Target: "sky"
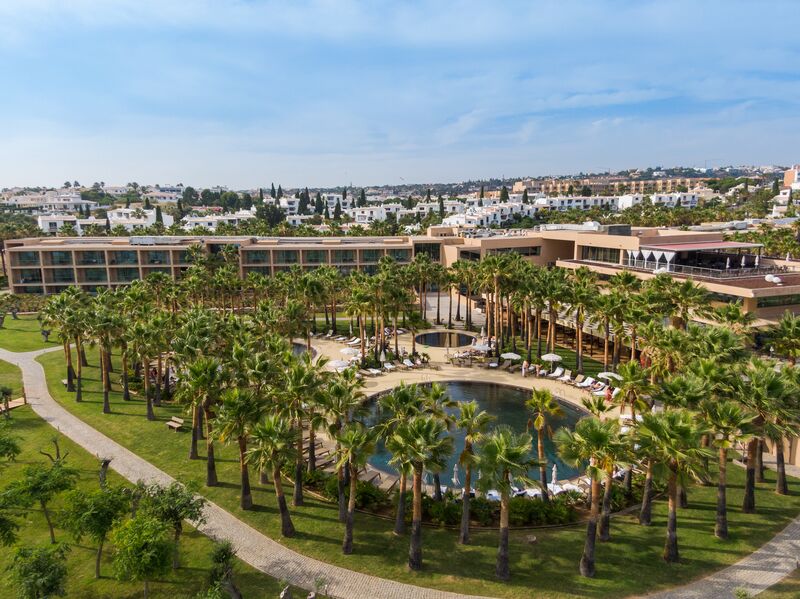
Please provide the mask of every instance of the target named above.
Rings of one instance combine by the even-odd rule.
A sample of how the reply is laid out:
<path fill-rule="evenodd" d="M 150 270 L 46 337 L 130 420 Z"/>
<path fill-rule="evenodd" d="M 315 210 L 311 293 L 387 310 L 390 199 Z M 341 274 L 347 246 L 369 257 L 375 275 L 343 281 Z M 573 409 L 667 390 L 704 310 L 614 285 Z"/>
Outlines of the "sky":
<path fill-rule="evenodd" d="M 796 34 L 800 8 L 795 0 L 708 0 L 410 1 L 292 0 L 0 0 L 0 187 L 59 184 L 65 180 L 119 184 L 130 182 L 249 188 L 281 183 L 285 187 L 451 182 L 483 178 L 557 175 L 662 165 L 789 164 L 800 160 L 800 37 Z"/>

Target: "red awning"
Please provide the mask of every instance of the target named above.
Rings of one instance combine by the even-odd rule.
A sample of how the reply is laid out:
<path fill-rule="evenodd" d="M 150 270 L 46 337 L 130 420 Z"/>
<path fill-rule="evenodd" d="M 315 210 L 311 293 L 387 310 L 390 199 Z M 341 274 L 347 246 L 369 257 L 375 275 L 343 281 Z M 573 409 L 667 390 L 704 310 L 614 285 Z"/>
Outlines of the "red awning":
<path fill-rule="evenodd" d="M 647 245 L 640 246 L 642 250 L 647 249 L 652 250 L 678 252 L 685 251 L 694 251 L 724 249 L 754 249 L 761 248 L 762 244 L 742 242 L 717 241 L 713 242 L 679 243 L 671 244 Z"/>

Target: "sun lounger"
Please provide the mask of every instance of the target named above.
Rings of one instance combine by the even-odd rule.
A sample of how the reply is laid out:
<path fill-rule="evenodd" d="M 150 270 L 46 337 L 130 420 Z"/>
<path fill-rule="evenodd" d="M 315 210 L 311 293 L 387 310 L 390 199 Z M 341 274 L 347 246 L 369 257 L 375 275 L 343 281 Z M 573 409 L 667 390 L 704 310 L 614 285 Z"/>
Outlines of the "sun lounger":
<path fill-rule="evenodd" d="M 372 376 L 380 376 L 384 372 L 379 369 L 371 368 L 367 370 L 374 375 Z"/>
<path fill-rule="evenodd" d="M 387 362 L 383 365 L 386 371 L 392 371 L 398 369 L 391 363 Z"/>
<path fill-rule="evenodd" d="M 620 393 L 621 389 L 619 388 L 615 388 L 612 393 L 611 398 L 614 399 Z"/>
<path fill-rule="evenodd" d="M 351 346 L 355 346 L 360 345 L 361 342 L 359 338 L 354 339 L 356 340 L 352 340 L 347 343 L 347 345 Z"/>
<path fill-rule="evenodd" d="M 576 384 L 576 387 L 581 388 L 588 388 L 593 384 L 595 383 L 595 379 L 591 377 L 589 377 L 579 384 Z"/>
<path fill-rule="evenodd" d="M 510 373 L 514 373 L 521 370 L 521 364 L 513 364 L 506 370 Z"/>
<path fill-rule="evenodd" d="M 398 369 L 402 370 L 406 370 L 409 368 L 398 360 L 395 360 L 391 363 Z"/>
<path fill-rule="evenodd" d="M 323 336 L 326 338 L 332 338 L 333 336 L 333 329 L 329 330 L 327 334 Z"/>
<path fill-rule="evenodd" d="M 506 360 L 498 367 L 498 371 L 499 370 L 507 371 L 508 369 L 511 365 L 511 361 L 510 360 Z"/>
<path fill-rule="evenodd" d="M 606 393 L 606 386 L 604 383 L 603 386 L 598 389 L 592 391 L 593 396 L 604 396 Z"/>
<path fill-rule="evenodd" d="M 564 368 L 562 367 L 558 367 L 557 369 L 548 375 L 547 374 L 548 378 L 551 378 L 556 379 L 560 377 L 564 374 Z"/>
<path fill-rule="evenodd" d="M 558 380 L 562 382 L 568 383 L 571 381 L 572 377 L 572 371 L 568 369 L 563 373 L 565 374 L 557 379 Z"/>
<path fill-rule="evenodd" d="M 372 377 L 377 376 L 371 372 L 371 371 L 363 369 L 359 369 L 361 370 L 358 370 L 358 374 L 360 374 L 363 376 L 368 377 Z"/>
<path fill-rule="evenodd" d="M 402 362 L 407 368 L 412 369 L 416 368 L 417 366 L 407 358 Z"/>
<path fill-rule="evenodd" d="M 340 337 L 336 337 L 334 340 L 338 342 L 343 342 L 347 340 L 347 337 L 345 336 L 338 336 Z"/>
<path fill-rule="evenodd" d="M 576 376 L 574 380 L 570 381 L 569 384 L 576 385 L 578 385 L 584 381 L 586 377 L 582 374 L 580 374 Z"/>

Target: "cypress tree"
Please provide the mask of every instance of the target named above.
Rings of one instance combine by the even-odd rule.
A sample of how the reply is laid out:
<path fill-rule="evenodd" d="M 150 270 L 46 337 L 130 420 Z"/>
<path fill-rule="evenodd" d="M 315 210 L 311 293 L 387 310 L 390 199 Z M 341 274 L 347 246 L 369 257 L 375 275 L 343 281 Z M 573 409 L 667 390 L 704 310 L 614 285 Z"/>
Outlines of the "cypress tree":
<path fill-rule="evenodd" d="M 364 207 L 368 204 L 367 203 L 365 191 L 362 187 L 360 194 L 358 205 L 360 207 Z"/>
<path fill-rule="evenodd" d="M 158 224 L 163 224 L 163 218 L 162 211 L 160 206 L 156 206 L 155 217 L 155 223 Z"/>
<path fill-rule="evenodd" d="M 144 205 L 144 209 L 148 210 L 152 208 L 149 197 L 145 197 Z"/>
<path fill-rule="evenodd" d="M 276 192 L 275 187 L 273 182 L 271 185 L 271 189 L 270 194 L 273 199 L 277 198 L 276 197 Z"/>
<path fill-rule="evenodd" d="M 508 202 L 509 198 L 509 195 L 507 187 L 504 184 L 501 189 L 500 197 L 500 201 L 503 202 Z"/>
<path fill-rule="evenodd" d="M 315 213 L 320 215 L 323 214 L 324 208 L 323 200 L 320 192 L 318 191 L 316 195 L 315 202 Z"/>
<path fill-rule="evenodd" d="M 480 190 L 479 199 L 483 200 L 485 196 L 484 193 L 484 187 L 485 186 L 481 185 Z M 483 203 L 479 204 L 482 205 L 482 204 Z"/>
<path fill-rule="evenodd" d="M 308 197 L 308 192 L 307 187 L 300 195 L 298 207 L 298 212 L 301 214 L 307 214 L 309 202 Z"/>
<path fill-rule="evenodd" d="M 324 217 L 326 220 L 330 220 L 330 214 L 328 204 L 327 206 L 327 202 L 324 208 Z"/>
<path fill-rule="evenodd" d="M 528 204 L 529 202 L 529 200 L 527 188 L 523 190 L 522 203 L 524 204 Z"/>
<path fill-rule="evenodd" d="M 259 197 L 260 203 L 263 203 L 264 197 L 263 188 L 259 188 Z"/>
<path fill-rule="evenodd" d="M 339 200 L 337 200 L 334 210 L 334 214 L 333 216 L 336 221 L 340 220 L 342 215 L 342 210 L 341 205 Z"/>
<path fill-rule="evenodd" d="M 106 216 L 105 223 L 105 229 L 107 233 L 111 231 L 111 227 L 110 220 L 108 216 Z"/>
<path fill-rule="evenodd" d="M 430 202 L 431 200 L 431 192 L 430 188 L 428 188 L 426 194 L 425 202 Z"/>
<path fill-rule="evenodd" d="M 438 202 L 439 216 L 443 218 L 444 218 L 445 212 L 444 199 L 443 197 L 440 193 L 438 197 Z"/>
<path fill-rule="evenodd" d="M 130 196 L 126 197 L 125 208 L 130 208 Z"/>
<path fill-rule="evenodd" d="M 281 199 L 283 196 L 283 191 L 281 186 L 280 183 L 277 190 L 276 199 Z"/>

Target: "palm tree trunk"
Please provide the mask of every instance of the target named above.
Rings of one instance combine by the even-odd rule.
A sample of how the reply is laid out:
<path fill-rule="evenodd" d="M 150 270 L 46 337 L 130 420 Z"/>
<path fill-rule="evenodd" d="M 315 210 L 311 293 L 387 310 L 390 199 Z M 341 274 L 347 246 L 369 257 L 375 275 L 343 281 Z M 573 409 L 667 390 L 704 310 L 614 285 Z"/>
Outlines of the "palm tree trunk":
<path fill-rule="evenodd" d="M 204 407 L 204 415 L 206 422 L 206 433 L 207 463 L 206 486 L 213 487 L 218 485 L 217 473 L 216 472 L 214 451 L 210 408 Z"/>
<path fill-rule="evenodd" d="M 786 475 L 783 438 L 781 437 L 775 440 L 776 450 L 776 467 L 777 471 L 776 486 L 776 493 L 782 495 L 788 495 L 788 483 Z"/>
<path fill-rule="evenodd" d="M 549 503 L 549 496 L 547 484 L 547 461 L 545 453 L 544 438 L 545 429 L 542 427 L 537 430 L 537 449 L 539 464 L 540 484 L 542 492 L 542 499 L 545 503 Z"/>
<path fill-rule="evenodd" d="M 685 509 L 689 507 L 687 490 L 685 486 L 678 484 L 678 504 L 681 509 Z"/>
<path fill-rule="evenodd" d="M 462 509 L 460 529 L 458 543 L 464 545 L 469 544 L 470 526 L 470 506 L 471 478 L 472 470 L 469 464 L 465 468 L 465 479 L 462 498 Z M 465 448 L 465 452 L 471 452 L 469 448 Z"/>
<path fill-rule="evenodd" d="M 465 305 L 466 311 L 466 329 L 471 328 L 472 324 L 472 320 L 471 315 L 472 317 L 471 302 L 471 287 L 467 284 L 466 291 Z"/>
<path fill-rule="evenodd" d="M 162 357 L 160 353 L 157 359 L 157 364 L 155 382 L 154 405 L 161 407 L 162 392 L 161 394 L 162 378 Z"/>
<path fill-rule="evenodd" d="M 295 475 L 293 497 L 292 503 L 294 507 L 304 506 L 303 489 L 304 463 L 303 456 L 303 436 L 302 423 L 298 420 L 296 424 L 297 430 L 297 456 L 295 464 Z"/>
<path fill-rule="evenodd" d="M 727 506 L 726 492 L 727 478 L 727 449 L 720 446 L 718 456 L 719 464 L 718 462 L 719 478 L 717 488 L 717 501 L 716 512 L 715 535 L 718 539 L 728 539 Z"/>
<path fill-rule="evenodd" d="M 580 565 L 580 574 L 585 577 L 594 577 L 595 573 L 595 548 L 599 509 L 600 497 L 600 483 L 598 478 L 592 477 L 591 489 L 592 493 L 590 515 L 587 524 L 587 529 L 585 543 Z"/>
<path fill-rule="evenodd" d="M 422 467 L 414 469 L 412 488 L 413 493 L 412 526 L 408 564 L 410 569 L 417 571 L 422 568 L 422 527 L 421 523 L 422 517 Z"/>
<path fill-rule="evenodd" d="M 440 312 L 441 290 L 439 285 L 437 282 L 437 289 L 436 293 L 437 297 L 436 316 L 436 324 L 439 325 L 441 324 Z"/>
<path fill-rule="evenodd" d="M 509 565 L 509 494 L 507 490 L 504 490 L 501 495 L 500 523 L 499 532 L 499 543 L 496 564 L 496 576 L 501 580 L 506 581 L 510 578 Z"/>
<path fill-rule="evenodd" d="M 747 450 L 747 461 L 745 490 L 742 508 L 742 512 L 747 513 L 755 513 L 756 509 L 755 495 L 756 463 L 756 456 L 758 444 L 758 439 L 753 439 L 748 443 Z"/>
<path fill-rule="evenodd" d="M 356 505 L 356 500 L 358 476 L 358 471 L 354 464 L 350 461 L 349 465 L 350 473 L 350 489 L 346 519 L 345 524 L 345 531 L 342 549 L 343 553 L 347 555 L 351 554 L 353 550 L 353 533 L 354 513 Z"/>
<path fill-rule="evenodd" d="M 761 483 L 765 482 L 765 469 L 763 461 L 764 445 L 764 440 L 759 438 L 757 446 L 756 460 L 755 465 L 756 463 L 756 482 Z"/>
<path fill-rule="evenodd" d="M 71 346 L 68 340 L 64 342 L 64 349 L 65 355 L 67 362 L 67 391 L 71 392 L 75 392 L 74 381 L 74 370 L 73 366 L 72 357 Z"/>
<path fill-rule="evenodd" d="M 193 404 L 192 409 L 192 430 L 189 457 L 190 460 L 198 459 L 198 449 L 199 427 L 199 408 Z"/>
<path fill-rule="evenodd" d="M 278 464 L 273 469 L 273 482 L 274 486 L 281 519 L 281 535 L 285 537 L 290 537 L 294 536 L 295 530 L 290 515 L 287 504 L 282 485 L 280 467 Z"/>
<path fill-rule="evenodd" d="M 462 320 L 461 315 L 461 299 L 460 284 L 460 280 L 456 289 L 456 309 L 455 320 L 458 322 Z"/>
<path fill-rule="evenodd" d="M 398 504 L 396 510 L 396 515 L 394 531 L 395 534 L 400 535 L 405 533 L 405 501 L 407 481 L 407 476 L 405 472 L 401 471 L 399 482 L 398 499 Z"/>
<path fill-rule="evenodd" d="M 107 364 L 103 356 L 103 352 L 101 351 L 100 365 L 103 393 L 103 405 L 102 412 L 107 415 L 111 412 L 110 408 L 108 382 L 109 376 L 107 368 Z"/>
<path fill-rule="evenodd" d="M 643 491 L 642 502 L 639 518 L 639 523 L 644 526 L 651 526 L 652 506 L 652 484 L 653 480 L 652 463 L 649 459 L 646 466 L 646 473 Z"/>
<path fill-rule="evenodd" d="M 253 508 L 253 502 L 251 488 L 249 478 L 249 472 L 246 459 L 247 443 L 246 437 L 240 436 L 238 438 L 238 442 L 240 457 L 241 496 L 240 501 L 240 505 L 243 510 L 247 510 Z"/>
<path fill-rule="evenodd" d="M 150 379 L 148 369 L 148 360 L 143 360 L 143 371 L 142 375 L 144 380 L 144 391 L 146 402 L 147 420 L 152 421 L 157 420 L 154 413 L 150 387 Z"/>
<path fill-rule="evenodd" d="M 442 501 L 441 484 L 440 477 L 438 472 L 433 474 L 434 493 L 433 495 L 434 501 L 440 502 Z"/>
<path fill-rule="evenodd" d="M 613 483 L 613 475 L 611 470 L 606 475 L 605 485 L 602 503 L 602 509 L 599 530 L 599 537 L 600 541 L 606 542 L 611 539 L 610 532 L 610 523 L 611 503 Z"/>
<path fill-rule="evenodd" d="M 77 403 L 82 401 L 82 375 L 83 359 L 79 358 L 77 361 L 76 384 L 76 395 L 75 399 Z M 80 341 L 76 338 L 76 350 L 79 356 L 82 356 L 81 349 Z"/>
<path fill-rule="evenodd" d="M 337 470 L 337 480 L 338 502 L 338 516 L 339 522 L 345 523 L 347 514 L 347 504 L 345 490 L 345 484 L 343 466 L 340 466 Z"/>
<path fill-rule="evenodd" d="M 309 426 L 309 443 L 308 459 L 307 470 L 309 473 L 314 471 L 316 468 L 315 438 L 315 432 L 313 426 Z"/>
<path fill-rule="evenodd" d="M 608 370 L 609 366 L 609 351 L 610 329 L 610 325 L 607 320 L 604 325 L 604 356 L 603 360 L 604 366 L 604 370 Z"/>
<path fill-rule="evenodd" d="M 453 297 L 452 292 L 452 286 L 448 284 L 448 329 L 452 328 L 453 315 L 452 306 L 452 301 Z"/>
<path fill-rule="evenodd" d="M 123 349 L 122 358 L 122 368 L 121 379 L 123 390 L 123 401 L 130 401 L 130 394 L 128 374 L 128 359 L 126 350 Z"/>
<path fill-rule="evenodd" d="M 667 533 L 663 555 L 663 559 L 669 563 L 675 563 L 679 561 L 678 543 L 677 534 L 677 499 L 678 492 L 677 475 L 672 471 L 669 476 L 668 489 L 669 498 L 668 503 L 668 516 Z"/>

